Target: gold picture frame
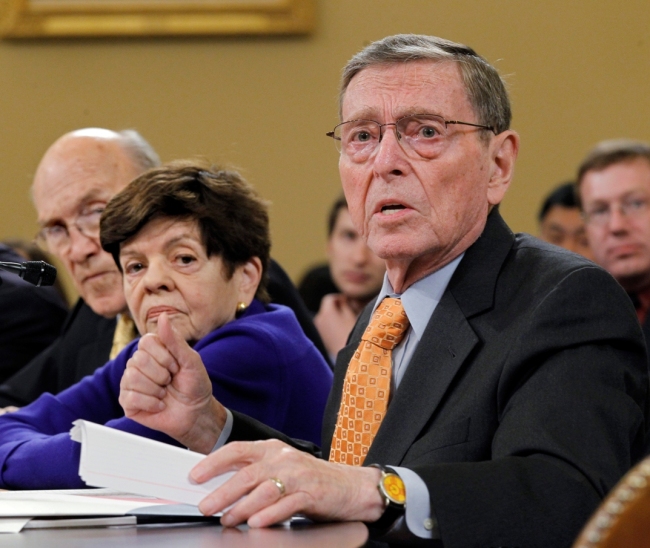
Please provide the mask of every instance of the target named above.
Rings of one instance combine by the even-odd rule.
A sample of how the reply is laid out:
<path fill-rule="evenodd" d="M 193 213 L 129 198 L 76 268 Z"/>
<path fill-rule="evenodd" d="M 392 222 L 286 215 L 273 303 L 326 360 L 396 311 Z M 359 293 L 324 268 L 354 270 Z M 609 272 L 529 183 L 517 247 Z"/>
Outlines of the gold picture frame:
<path fill-rule="evenodd" d="M 8 38 L 61 37 L 76 37 L 206 35 L 306 34 L 313 30 L 315 17 L 315 0 L 0 0 L 0 36 Z"/>

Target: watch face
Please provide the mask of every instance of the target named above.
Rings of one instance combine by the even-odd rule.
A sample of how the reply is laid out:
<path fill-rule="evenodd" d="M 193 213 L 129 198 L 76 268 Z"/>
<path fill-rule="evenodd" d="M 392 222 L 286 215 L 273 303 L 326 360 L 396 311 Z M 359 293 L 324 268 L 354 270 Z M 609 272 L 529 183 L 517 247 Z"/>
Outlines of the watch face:
<path fill-rule="evenodd" d="M 406 499 L 405 487 L 401 478 L 397 474 L 388 473 L 383 477 L 382 484 L 386 496 L 393 502 L 400 505 L 405 505 Z"/>

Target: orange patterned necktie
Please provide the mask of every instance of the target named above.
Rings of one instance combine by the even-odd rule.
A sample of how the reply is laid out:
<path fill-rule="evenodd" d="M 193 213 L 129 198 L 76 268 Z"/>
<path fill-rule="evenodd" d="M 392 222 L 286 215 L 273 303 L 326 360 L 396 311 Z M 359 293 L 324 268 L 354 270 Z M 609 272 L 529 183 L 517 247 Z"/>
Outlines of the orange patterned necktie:
<path fill-rule="evenodd" d="M 409 321 L 399 299 L 386 297 L 379 305 L 363 335 L 360 343 L 350 362 L 344 382 L 343 393 L 329 458 L 330 462 L 334 462 L 358 466 L 362 465 L 373 440 L 386 413 L 390 394 L 392 361 L 392 350 L 403 338 L 409 326 Z"/>

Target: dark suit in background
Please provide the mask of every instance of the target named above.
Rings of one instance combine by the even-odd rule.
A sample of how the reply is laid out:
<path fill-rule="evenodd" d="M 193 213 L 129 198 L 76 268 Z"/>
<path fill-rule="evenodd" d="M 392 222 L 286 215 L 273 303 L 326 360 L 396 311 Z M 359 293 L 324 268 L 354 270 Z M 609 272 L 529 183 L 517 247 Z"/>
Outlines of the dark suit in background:
<path fill-rule="evenodd" d="M 90 374 L 107 362 L 111 348 L 116 323 L 116 319 L 108 319 L 96 313 L 80 298 L 69 314 L 59 338 L 26 366 L 0 385 L 0 406 L 14 405 L 20 407 L 32 402 L 44 392 L 56 394 Z"/>
<path fill-rule="evenodd" d="M 646 313 L 645 318 L 641 324 L 642 330 L 646 344 L 646 348 L 650 348 L 650 314 Z M 630 293 L 630 297 L 635 308 L 637 308 L 637 313 L 639 307 L 638 302 L 638 298 L 634 295 Z M 650 372 L 650 352 L 648 358 L 648 366 Z"/>
<path fill-rule="evenodd" d="M 17 275 L 0 270 L 0 382 L 12 375 L 53 342 L 59 334 L 67 313 L 67 306 L 56 290 L 50 287 L 37 287 L 24 281 Z M 0 262 L 23 262 L 26 260 L 4 244 L 0 244 Z"/>
<path fill-rule="evenodd" d="M 328 294 L 336 293 L 340 293 L 340 289 L 335 285 L 332 279 L 329 264 L 322 264 L 309 269 L 304 275 L 298 285 L 298 291 L 309 312 L 314 316 L 318 313 L 323 297 Z"/>
<path fill-rule="evenodd" d="M 590 262 L 527 235 L 513 235 L 495 210 L 489 217 L 484 233 L 466 252 L 433 315 L 391 403 L 365 462 L 408 467 L 418 473 L 428 486 L 431 504 L 445 547 L 500 546 L 568 547 L 601 499 L 644 452 L 648 382 L 644 342 L 629 299 L 611 276 Z M 322 453 L 327 458 L 339 407 L 345 371 L 370 317 L 371 305 L 362 315 L 347 346 L 337 357 L 334 384 L 325 414 Z M 236 413 L 230 441 L 284 437 Z"/>
<path fill-rule="evenodd" d="M 320 336 L 314 324 L 310 313 L 293 283 L 287 274 L 275 260 L 271 259 L 269 267 L 269 281 L 267 289 L 273 303 L 286 305 L 293 310 L 301 327 L 306 335 L 314 344 L 325 360 L 328 365 L 333 366 Z"/>

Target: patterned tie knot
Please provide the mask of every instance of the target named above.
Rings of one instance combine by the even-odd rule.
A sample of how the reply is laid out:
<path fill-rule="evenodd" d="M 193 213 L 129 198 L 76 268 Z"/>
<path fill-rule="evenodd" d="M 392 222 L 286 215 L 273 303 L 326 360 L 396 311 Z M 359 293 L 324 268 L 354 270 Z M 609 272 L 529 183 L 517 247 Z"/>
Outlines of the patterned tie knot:
<path fill-rule="evenodd" d="M 391 350 L 401 342 L 410 324 L 400 299 L 385 297 L 375 311 L 371 320 L 361 339 L 369 342 L 387 350 Z"/>

